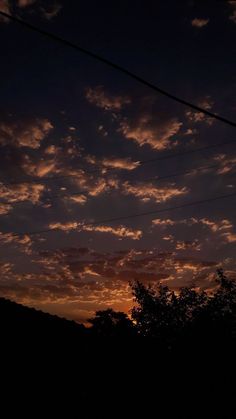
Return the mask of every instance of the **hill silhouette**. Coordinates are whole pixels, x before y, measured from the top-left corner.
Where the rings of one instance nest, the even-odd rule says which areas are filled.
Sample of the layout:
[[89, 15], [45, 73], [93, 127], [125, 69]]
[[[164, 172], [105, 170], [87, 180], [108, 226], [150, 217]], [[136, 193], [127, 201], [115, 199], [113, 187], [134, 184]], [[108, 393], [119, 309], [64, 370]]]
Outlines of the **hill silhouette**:
[[0, 298], [0, 315], [1, 321], [0, 325], [1, 329], [1, 333], [9, 334], [13, 337], [20, 336], [30, 336], [38, 339], [51, 337], [56, 338], [65, 335], [75, 338], [78, 336], [84, 337], [86, 334], [86, 328], [82, 325], [64, 318], [37, 310], [33, 308], [30, 308], [4, 298]]

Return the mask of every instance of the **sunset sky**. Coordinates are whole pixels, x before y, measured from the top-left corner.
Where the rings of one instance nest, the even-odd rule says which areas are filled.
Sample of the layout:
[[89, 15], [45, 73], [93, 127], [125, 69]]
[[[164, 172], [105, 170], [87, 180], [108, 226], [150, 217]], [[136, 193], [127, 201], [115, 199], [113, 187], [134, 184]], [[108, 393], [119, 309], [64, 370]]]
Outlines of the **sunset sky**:
[[[157, 93], [104, 64], [1, 18], [0, 23], [1, 62], [0, 167], [0, 295], [30, 306], [83, 322], [97, 310], [109, 308], [128, 311], [132, 304], [129, 282], [136, 279], [149, 283], [161, 281], [173, 288], [190, 284], [207, 289], [213, 288], [215, 271], [221, 265], [230, 276], [236, 276], [236, 224], [235, 215], [236, 193], [236, 153], [235, 128], [196, 112]], [[111, 60], [175, 95], [231, 120], [236, 120], [236, 62], [235, 58], [236, 24], [236, 1], [155, 0], [143, 3], [123, 2], [106, 2], [19, 0], [0, 0], [0, 9], [63, 37]], [[233, 197], [173, 210], [157, 211], [233, 193]], [[132, 215], [152, 211], [156, 214], [124, 219]], [[121, 217], [116, 221], [105, 221]]]

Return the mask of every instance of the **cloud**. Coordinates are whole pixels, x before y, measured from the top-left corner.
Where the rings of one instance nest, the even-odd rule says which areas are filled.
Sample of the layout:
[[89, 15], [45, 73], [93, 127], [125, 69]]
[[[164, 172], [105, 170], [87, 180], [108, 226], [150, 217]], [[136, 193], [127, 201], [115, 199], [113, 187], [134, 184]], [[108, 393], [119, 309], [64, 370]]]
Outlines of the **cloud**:
[[132, 185], [128, 182], [124, 182], [123, 190], [126, 195], [133, 195], [141, 200], [141, 201], [146, 202], [153, 200], [158, 203], [165, 202], [178, 196], [186, 195], [190, 191], [186, 187], [178, 188], [174, 186], [164, 187], [157, 187], [150, 183], [146, 183], [148, 184], [143, 183]]
[[222, 236], [228, 243], [232, 243], [236, 242], [236, 233], [230, 232], [231, 231], [227, 232], [226, 232], [222, 234]]
[[65, 224], [58, 222], [54, 223], [50, 223], [49, 228], [53, 230], [61, 230], [65, 232], [68, 232], [73, 230], [91, 232], [108, 233], [117, 236], [121, 238], [129, 238], [133, 240], [139, 240], [142, 236], [142, 231], [140, 230], [134, 230], [130, 228], [122, 226], [117, 227], [113, 227], [101, 225], [96, 226], [94, 225], [85, 224], [77, 222], [71, 222], [63, 223]]
[[191, 250], [200, 251], [201, 249], [201, 245], [197, 239], [196, 240], [190, 241], [177, 241], [176, 246], [176, 250]]
[[[207, 289], [214, 287], [213, 276], [217, 263], [213, 261], [203, 260], [190, 257], [178, 257], [173, 253], [158, 252], [155, 248], [139, 250], [134, 249], [111, 252], [98, 252], [94, 249], [69, 247], [68, 248], [39, 251], [38, 262], [42, 268], [41, 273], [32, 272], [18, 273], [15, 266], [9, 263], [0, 263], [0, 294], [4, 296], [25, 304], [42, 308], [47, 307], [47, 311], [54, 313], [56, 309], [58, 314], [81, 321], [79, 313], [84, 312], [82, 321], [90, 316], [98, 309], [104, 309], [109, 306], [128, 312], [133, 303], [129, 282], [135, 279], [148, 283], [156, 283], [168, 281], [168, 286], [177, 291], [179, 287], [194, 284]], [[234, 272], [232, 266], [228, 262], [226, 270]]]
[[5, 215], [9, 213], [13, 208], [12, 206], [8, 204], [4, 204], [0, 203], [0, 216], [3, 215]]
[[[10, 4], [8, 0], [0, 0], [0, 11], [5, 12], [3, 13], [11, 14], [10, 8]], [[9, 23], [9, 19], [6, 18], [2, 16], [0, 18], [0, 22]]]
[[4, 233], [0, 232], [0, 243], [4, 245], [17, 245], [17, 249], [22, 253], [29, 256], [32, 255], [32, 247], [33, 243], [30, 237], [27, 235], [20, 236], [14, 233], [8, 232], [10, 233]]
[[87, 201], [87, 197], [86, 196], [82, 194], [83, 195], [73, 196], [67, 196], [67, 199], [71, 201], [76, 204], [84, 205]]
[[139, 240], [142, 236], [142, 231], [140, 230], [135, 230], [122, 226], [116, 227], [118, 228], [113, 228], [109, 226], [85, 226], [84, 225], [83, 230], [88, 231], [98, 232], [105, 233], [109, 233], [122, 238], [129, 238], [133, 240]]
[[23, 8], [27, 7], [31, 5], [37, 1], [38, 0], [18, 0], [18, 7]]
[[104, 167], [117, 169], [128, 170], [132, 170], [136, 169], [139, 166], [139, 162], [137, 160], [136, 162], [131, 160], [130, 158], [105, 158], [102, 160], [102, 164]]
[[50, 20], [57, 16], [61, 10], [62, 9], [62, 5], [58, 3], [55, 3], [48, 6], [46, 7], [48, 8], [41, 8], [42, 15], [48, 20]]
[[36, 162], [32, 162], [32, 161], [29, 156], [26, 155], [22, 164], [22, 168], [25, 172], [26, 173], [31, 176], [42, 178], [50, 173], [55, 171], [56, 165], [56, 161], [54, 160], [48, 159], [44, 160], [40, 160]]
[[62, 9], [62, 5], [54, 1], [47, 1], [47, 6], [45, 7], [41, 6], [41, 2], [37, 0], [18, 0], [17, 5], [19, 8], [24, 9], [35, 4], [37, 6], [34, 11], [40, 12], [43, 17], [48, 20], [50, 20], [57, 16], [61, 9]]
[[41, 146], [41, 141], [48, 135], [53, 128], [52, 124], [49, 120], [37, 118], [28, 122], [21, 121], [12, 123], [0, 122], [0, 145], [5, 146], [9, 145], [17, 147], [17, 148], [26, 147], [33, 149], [37, 149]]
[[[214, 121], [214, 120], [203, 113], [190, 110], [188, 110], [187, 112], [186, 110], [186, 115], [189, 120], [190, 121], [194, 123], [201, 123], [203, 122], [209, 125], [212, 125]], [[212, 108], [214, 104], [214, 103], [210, 97], [208, 95], [206, 98], [198, 102], [197, 105], [202, 108], [208, 111], [210, 111]]]
[[221, 175], [228, 173], [232, 171], [236, 168], [236, 157], [233, 156], [231, 157], [224, 154], [220, 154], [216, 156], [215, 156], [214, 160], [219, 163], [220, 167], [217, 171], [218, 174], [223, 174]]
[[201, 28], [205, 26], [209, 23], [209, 19], [196, 18], [192, 20], [191, 23], [193, 27]]
[[119, 111], [125, 106], [131, 103], [131, 101], [129, 97], [125, 96], [120, 96], [112, 95], [105, 91], [103, 86], [98, 86], [94, 88], [90, 88], [86, 89], [86, 91], [85, 95], [88, 102], [96, 106], [105, 110], [112, 111]]
[[173, 147], [177, 144], [172, 137], [179, 133], [182, 123], [175, 118], [165, 121], [161, 121], [157, 122], [151, 120], [149, 116], [143, 116], [131, 122], [125, 121], [121, 122], [119, 131], [123, 134], [126, 139], [135, 141], [139, 146], [149, 145], [152, 149], [160, 151]]
[[45, 186], [41, 184], [33, 183], [35, 184], [23, 184], [25, 183], [15, 185], [5, 186], [3, 186], [5, 185], [0, 183], [0, 195], [3, 200], [7, 201], [7, 204], [13, 204], [16, 202], [30, 201], [34, 204], [38, 203], [45, 189]]
[[45, 154], [50, 155], [56, 155], [60, 150], [60, 148], [55, 146], [56, 145], [51, 145], [47, 147], [44, 151]]
[[229, 3], [228, 4], [233, 8], [232, 13], [229, 18], [231, 20], [235, 23], [236, 23], [236, 1], [232, 0], [231, 0], [227, 2]]
[[233, 231], [234, 226], [233, 225], [231, 221], [227, 219], [224, 219], [216, 221], [210, 220], [206, 218], [200, 219], [196, 219], [192, 218], [191, 221], [194, 224], [201, 224], [204, 226], [208, 227], [214, 234], [218, 233], [220, 238], [222, 238], [223, 244], [224, 242], [229, 243], [234, 243], [236, 240], [236, 235]]
[[172, 235], [168, 235], [161, 238], [165, 241], [170, 241], [172, 244], [174, 241], [174, 236]]
[[164, 227], [168, 226], [172, 226], [176, 224], [176, 221], [169, 219], [153, 219], [152, 222], [155, 226], [164, 226]]
[[227, 230], [232, 229], [233, 225], [232, 224], [229, 220], [225, 219], [224, 219], [217, 221], [210, 220], [206, 218], [200, 219], [191, 218], [191, 219], [190, 223], [195, 224], [201, 224], [208, 227], [213, 233], [220, 232]]
[[107, 179], [99, 178], [101, 179], [91, 181], [85, 186], [88, 191], [88, 194], [93, 197], [99, 196], [99, 195], [108, 191], [111, 189], [114, 190], [114, 189], [118, 189], [118, 181], [114, 179]]

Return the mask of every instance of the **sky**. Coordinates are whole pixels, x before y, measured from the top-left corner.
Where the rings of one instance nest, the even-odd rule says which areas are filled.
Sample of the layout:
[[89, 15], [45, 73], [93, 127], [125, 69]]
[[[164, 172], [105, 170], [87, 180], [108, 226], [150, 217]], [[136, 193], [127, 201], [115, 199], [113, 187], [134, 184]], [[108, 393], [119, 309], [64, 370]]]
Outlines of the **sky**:
[[[104, 64], [2, 18], [0, 22], [1, 68], [0, 127], [0, 296], [55, 314], [85, 323], [95, 312], [109, 307], [128, 312], [133, 303], [129, 282], [139, 280], [147, 284], [163, 283], [175, 290], [185, 285], [210, 290], [215, 286], [215, 271], [222, 266], [228, 275], [236, 277], [235, 247], [236, 243], [235, 196], [199, 204], [195, 202], [236, 193], [235, 183], [236, 157], [235, 128], [193, 110], [157, 93]], [[111, 60], [177, 96], [231, 120], [235, 120], [236, 102], [236, 64], [235, 55], [236, 25], [236, 1], [149, 1], [139, 4], [131, 2], [103, 2], [20, 0], [0, 0], [0, 9], [41, 27]], [[136, 217], [131, 215], [153, 213]]]

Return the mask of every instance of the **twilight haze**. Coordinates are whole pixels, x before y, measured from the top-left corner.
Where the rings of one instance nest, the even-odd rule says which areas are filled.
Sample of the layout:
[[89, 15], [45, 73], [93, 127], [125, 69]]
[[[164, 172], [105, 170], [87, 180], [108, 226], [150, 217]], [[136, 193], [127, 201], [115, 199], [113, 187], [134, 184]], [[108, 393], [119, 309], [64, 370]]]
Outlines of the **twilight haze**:
[[[231, 277], [235, 275], [236, 223], [235, 219], [236, 187], [235, 183], [236, 155], [235, 128], [158, 94], [129, 77], [93, 59], [20, 26], [0, 17], [1, 64], [0, 167], [0, 295], [33, 307], [83, 322], [97, 310], [112, 307], [117, 310], [128, 311], [132, 304], [129, 283], [135, 279], [149, 283], [161, 281], [174, 289], [180, 286], [194, 284], [205, 289], [212, 289], [216, 267], [222, 266]], [[126, 68], [146, 80], [179, 97], [230, 120], [235, 120], [235, 73], [236, 1], [151, 1], [135, 8], [128, 2], [105, 3], [72, 1], [0, 0], [0, 9], [92, 51]], [[153, 212], [139, 217], [131, 215]], [[185, 205], [199, 201], [205, 201], [194, 205]], [[223, 199], [210, 200], [226, 195]]]

